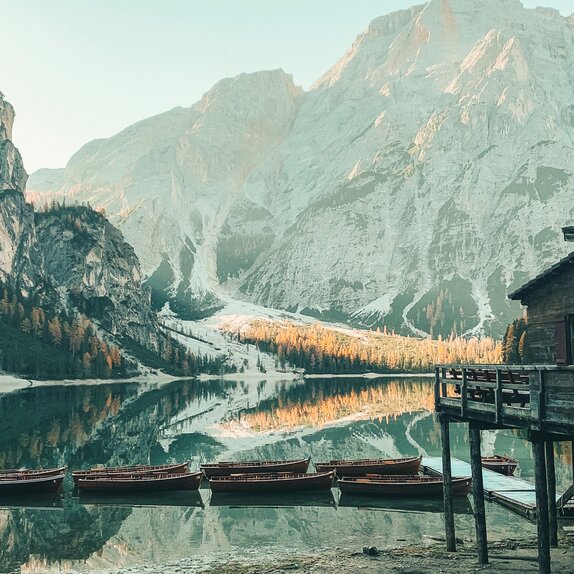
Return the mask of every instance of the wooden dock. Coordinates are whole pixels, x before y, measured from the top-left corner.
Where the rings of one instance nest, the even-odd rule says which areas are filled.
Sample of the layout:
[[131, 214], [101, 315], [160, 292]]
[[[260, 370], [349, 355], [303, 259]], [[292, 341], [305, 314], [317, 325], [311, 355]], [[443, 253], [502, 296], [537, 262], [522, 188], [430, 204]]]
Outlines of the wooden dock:
[[[536, 521], [536, 500], [535, 485], [523, 479], [512, 476], [508, 476], [483, 468], [482, 470], [484, 491], [485, 497], [532, 521]], [[424, 473], [429, 475], [442, 476], [442, 457], [423, 457], [421, 464]], [[451, 476], [472, 476], [471, 464], [456, 458], [451, 458]], [[561, 495], [556, 495], [558, 500]]]

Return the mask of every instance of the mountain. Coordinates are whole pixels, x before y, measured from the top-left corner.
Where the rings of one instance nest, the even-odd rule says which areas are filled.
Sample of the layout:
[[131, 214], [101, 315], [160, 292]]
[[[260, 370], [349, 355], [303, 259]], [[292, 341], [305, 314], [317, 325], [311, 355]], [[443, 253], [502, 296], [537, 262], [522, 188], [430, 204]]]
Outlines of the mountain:
[[138, 257], [119, 231], [100, 213], [85, 205], [64, 205], [54, 202], [40, 210], [27, 203], [23, 192], [27, 177], [18, 151], [11, 142], [11, 130], [14, 118], [14, 110], [0, 95], [0, 369], [38, 378], [55, 377], [97, 377], [126, 376], [129, 370], [135, 372], [136, 363], [121, 356], [119, 346], [149, 365], [163, 368], [175, 374], [194, 375], [200, 370], [221, 370], [221, 360], [192, 356], [188, 349], [162, 331], [151, 305], [151, 290], [145, 287]]
[[574, 127], [574, 22], [549, 8], [525, 9], [518, 0], [436, 0], [374, 20], [348, 51], [308, 92], [304, 92], [282, 71], [260, 72], [221, 81], [191, 108], [179, 108], [142, 121], [112, 137], [88, 143], [73, 156], [63, 172], [33, 174], [28, 185], [32, 199], [50, 192], [102, 207], [136, 249], [157, 307], [167, 303], [184, 317], [210, 313], [228, 296], [245, 298], [261, 304], [369, 326], [382, 325], [409, 333], [501, 333], [507, 322], [518, 314], [518, 308], [506, 300], [505, 293], [559, 258], [568, 247], [559, 241], [559, 228], [574, 216], [572, 159]]

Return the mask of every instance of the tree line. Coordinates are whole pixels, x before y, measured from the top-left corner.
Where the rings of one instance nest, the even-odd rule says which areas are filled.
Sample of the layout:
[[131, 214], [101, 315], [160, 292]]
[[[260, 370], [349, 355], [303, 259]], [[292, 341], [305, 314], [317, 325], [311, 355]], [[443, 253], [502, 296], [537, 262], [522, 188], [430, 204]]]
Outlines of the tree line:
[[501, 363], [502, 345], [489, 337], [468, 339], [454, 336], [444, 339], [440, 336], [436, 339], [407, 337], [384, 331], [362, 331], [328, 328], [320, 324], [297, 324], [289, 321], [277, 322], [259, 320], [252, 323], [242, 331], [233, 333], [239, 340], [256, 345], [262, 351], [277, 355], [278, 366], [285, 368], [289, 366], [304, 368], [308, 373], [353, 373], [376, 372], [380, 373], [397, 372], [429, 372], [436, 363], [469, 363], [490, 364]]
[[107, 343], [98, 333], [92, 322], [83, 314], [72, 315], [65, 312], [53, 313], [43, 307], [40, 297], [27, 298], [7, 283], [0, 283], [0, 369], [36, 378], [68, 377], [73, 378], [109, 378], [125, 376], [127, 365], [118, 347]]

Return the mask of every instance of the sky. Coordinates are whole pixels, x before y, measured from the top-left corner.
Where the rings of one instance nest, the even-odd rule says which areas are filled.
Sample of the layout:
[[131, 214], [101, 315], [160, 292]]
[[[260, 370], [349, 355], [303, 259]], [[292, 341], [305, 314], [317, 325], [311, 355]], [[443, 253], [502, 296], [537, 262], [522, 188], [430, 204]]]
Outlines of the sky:
[[[293, 75], [295, 83], [306, 89], [336, 62], [375, 17], [422, 2], [406, 0], [0, 0], [3, 54], [0, 69], [0, 90], [17, 111], [13, 140], [20, 150], [28, 173], [42, 167], [63, 167], [74, 152], [91, 139], [111, 136], [136, 121], [178, 106], [191, 106], [219, 80], [245, 72], [281, 68]], [[530, 8], [540, 4], [557, 8], [565, 14], [574, 12], [574, 0], [522, 0]]]

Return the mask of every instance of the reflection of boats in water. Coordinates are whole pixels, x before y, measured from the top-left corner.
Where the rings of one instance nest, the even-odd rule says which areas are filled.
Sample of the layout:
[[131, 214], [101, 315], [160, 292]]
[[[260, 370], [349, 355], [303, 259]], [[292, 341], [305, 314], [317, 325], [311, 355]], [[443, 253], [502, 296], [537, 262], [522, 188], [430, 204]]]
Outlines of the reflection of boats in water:
[[316, 472], [324, 472], [334, 470], [338, 477], [347, 476], [363, 476], [367, 474], [388, 475], [416, 475], [420, 469], [421, 456], [415, 457], [388, 459], [368, 459], [346, 460], [333, 460], [323, 463], [315, 463]]
[[[423, 476], [419, 475], [411, 476], [368, 475], [363, 477], [341, 477], [337, 483], [341, 491], [357, 495], [374, 496], [419, 497], [434, 497], [441, 498], [443, 494], [443, 477]], [[452, 477], [452, 496], [466, 496], [470, 490], [472, 479], [468, 477]]]
[[[338, 502], [338, 506], [352, 508], [370, 510], [384, 510], [396, 512], [440, 513], [444, 513], [444, 504], [442, 500], [436, 498], [432, 499], [418, 498], [376, 497], [368, 497], [347, 493], [342, 493]], [[468, 497], [461, 497], [453, 499], [454, 510], [455, 514], [472, 514], [473, 510]]]
[[331, 490], [325, 490], [304, 493], [292, 492], [283, 493], [280, 497], [275, 494], [268, 494], [220, 492], [212, 493], [209, 504], [210, 506], [235, 508], [256, 507], [286, 508], [303, 507], [335, 507], [336, 503]]
[[0, 509], [10, 510], [21, 509], [33, 509], [56, 510], [60, 510], [64, 507], [62, 495], [56, 493], [46, 493], [42, 494], [32, 494], [24, 496], [19, 496], [15, 497], [11, 496], [0, 496]]
[[90, 492], [80, 491], [79, 496], [79, 501], [81, 505], [119, 508], [158, 507], [183, 507], [204, 508], [204, 503], [199, 491], [173, 491], [137, 493], [110, 493], [100, 494], [96, 492]]
[[202, 464], [199, 466], [207, 478], [222, 476], [228, 476], [234, 474], [255, 474], [278, 473], [290, 472], [293, 473], [306, 473], [309, 465], [310, 458], [296, 460], [262, 461], [244, 461], [222, 462]]

